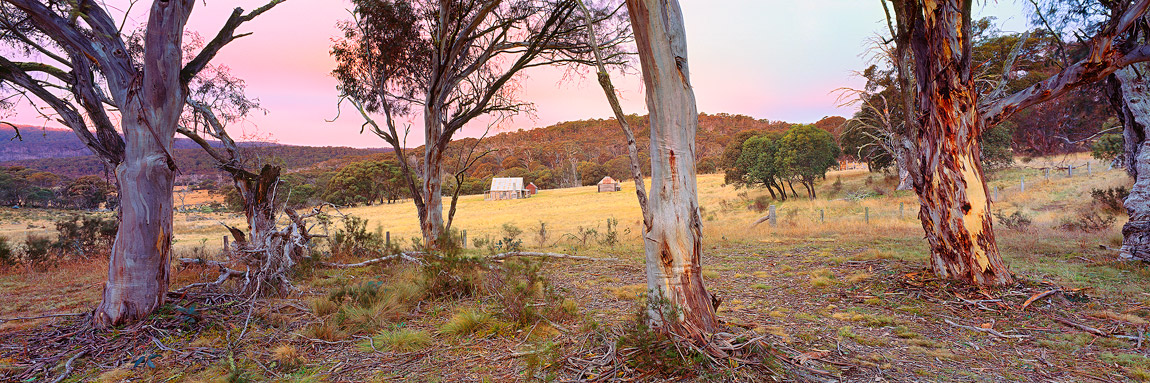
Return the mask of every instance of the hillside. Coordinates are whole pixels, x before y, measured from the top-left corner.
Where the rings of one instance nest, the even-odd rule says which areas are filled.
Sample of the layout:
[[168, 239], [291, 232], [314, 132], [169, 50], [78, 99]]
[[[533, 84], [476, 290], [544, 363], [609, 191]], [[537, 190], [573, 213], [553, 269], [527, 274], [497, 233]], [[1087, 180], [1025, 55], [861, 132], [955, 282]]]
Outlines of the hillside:
[[[15, 139], [15, 131], [9, 126], [0, 127], [0, 161], [0, 165], [22, 166], [70, 177], [105, 173], [104, 163], [90, 152], [70, 130], [25, 126], [20, 126], [21, 140]], [[390, 151], [386, 149], [362, 149], [346, 147], [322, 147], [283, 145], [266, 142], [240, 142], [242, 152], [249, 161], [256, 159], [266, 159], [292, 170], [310, 167], [336, 158], [365, 156]], [[187, 138], [178, 138], [174, 141], [172, 154], [182, 175], [209, 174], [216, 172], [215, 161], [196, 144]]]

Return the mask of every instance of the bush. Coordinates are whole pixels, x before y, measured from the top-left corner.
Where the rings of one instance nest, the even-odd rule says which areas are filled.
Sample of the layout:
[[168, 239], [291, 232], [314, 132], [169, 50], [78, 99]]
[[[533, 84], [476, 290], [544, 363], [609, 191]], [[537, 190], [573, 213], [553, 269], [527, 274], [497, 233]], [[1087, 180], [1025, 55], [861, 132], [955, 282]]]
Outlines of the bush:
[[118, 228], [118, 220], [114, 218], [105, 219], [98, 216], [85, 216], [73, 215], [68, 219], [56, 222], [57, 240], [51, 246], [62, 255], [67, 254], [88, 258], [98, 254], [109, 254]]
[[618, 230], [618, 220], [614, 218], [608, 218], [607, 223], [606, 230], [600, 244], [606, 246], [614, 246], [620, 242], [620, 236]]
[[384, 247], [384, 240], [381, 233], [377, 232], [373, 233], [366, 230], [368, 220], [353, 216], [345, 216], [343, 219], [343, 228], [338, 230], [333, 236], [331, 242], [331, 249], [333, 254], [339, 254], [355, 256], [361, 256], [373, 253], [378, 249]]
[[423, 287], [427, 297], [434, 299], [442, 299], [446, 298], [455, 299], [473, 296], [482, 288], [484, 266], [479, 259], [452, 255], [446, 255], [433, 259], [423, 267]]
[[25, 239], [24, 248], [24, 258], [26, 262], [35, 266], [43, 266], [51, 261], [52, 249], [53, 242], [47, 237], [35, 235], [30, 235]]
[[1064, 218], [1059, 226], [1063, 229], [1072, 231], [1093, 232], [1104, 230], [1109, 228], [1116, 220], [1115, 216], [1107, 215], [1101, 215], [1091, 209], [1087, 209], [1079, 212], [1078, 216]]
[[1129, 191], [1124, 187], [1120, 186], [1106, 189], [1093, 189], [1090, 191], [1093, 202], [1106, 211], [1112, 213], [1122, 213], [1125, 211], [1124, 206], [1125, 199], [1129, 196]]
[[5, 266], [17, 264], [16, 259], [7, 237], [0, 237], [0, 266]]
[[561, 310], [555, 310], [561, 306], [563, 299], [551, 285], [547, 283], [541, 271], [542, 262], [524, 258], [513, 258], [504, 263], [504, 268], [500, 278], [499, 293], [496, 295], [501, 305], [505, 318], [522, 326], [529, 325], [543, 318], [549, 317], [555, 319], [565, 315]]
[[998, 224], [1002, 225], [1007, 228], [1016, 230], [1028, 227], [1032, 224], [1032, 219], [1020, 211], [1016, 211], [1010, 215], [1005, 215], [997, 211], [994, 214]]

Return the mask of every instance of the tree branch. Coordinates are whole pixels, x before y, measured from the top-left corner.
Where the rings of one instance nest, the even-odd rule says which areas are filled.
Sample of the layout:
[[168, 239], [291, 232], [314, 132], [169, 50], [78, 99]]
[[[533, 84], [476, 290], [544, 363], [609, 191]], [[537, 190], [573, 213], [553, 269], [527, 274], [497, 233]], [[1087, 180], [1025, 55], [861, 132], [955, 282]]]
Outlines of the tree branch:
[[180, 72], [181, 83], [186, 84], [208, 65], [210, 61], [225, 45], [238, 38], [250, 35], [250, 33], [235, 35], [236, 29], [242, 24], [251, 20], [286, 0], [273, 0], [247, 14], [243, 14], [243, 8], [235, 8], [227, 21], [217, 34]]

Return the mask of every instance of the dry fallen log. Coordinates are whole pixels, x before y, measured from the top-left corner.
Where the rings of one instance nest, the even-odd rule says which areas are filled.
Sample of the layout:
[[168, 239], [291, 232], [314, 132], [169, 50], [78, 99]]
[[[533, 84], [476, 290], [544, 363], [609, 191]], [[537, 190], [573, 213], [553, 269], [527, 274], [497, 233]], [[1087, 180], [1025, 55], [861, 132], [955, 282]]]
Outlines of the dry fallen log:
[[353, 268], [369, 266], [375, 264], [391, 260], [400, 259], [422, 264], [420, 260], [414, 257], [414, 255], [419, 255], [419, 253], [398, 253], [400, 254], [395, 254], [368, 260], [362, 262], [350, 264], [345, 264], [325, 262], [320, 262], [320, 264], [327, 267], [342, 268]]
[[1107, 332], [1082, 324], [1070, 321], [1070, 320], [1054, 316], [1051, 316], [1052, 319], [1060, 323], [1070, 327], [1076, 328], [1095, 335], [1105, 337], [1109, 337], [1112, 335]]
[[582, 256], [577, 256], [558, 253], [530, 252], [525, 252], [519, 251], [517, 252], [508, 252], [494, 255], [488, 258], [494, 260], [501, 260], [513, 257], [538, 257], [564, 259], [582, 260], [601, 261], [620, 261], [616, 258], [597, 258]]

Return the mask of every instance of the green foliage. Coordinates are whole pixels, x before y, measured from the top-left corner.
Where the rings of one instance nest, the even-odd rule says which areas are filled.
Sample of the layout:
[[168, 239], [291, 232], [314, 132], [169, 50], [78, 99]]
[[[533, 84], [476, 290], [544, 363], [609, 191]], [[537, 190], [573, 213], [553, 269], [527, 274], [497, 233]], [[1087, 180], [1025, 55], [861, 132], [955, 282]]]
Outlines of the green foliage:
[[508, 222], [502, 225], [503, 238], [494, 244], [496, 251], [509, 252], [522, 251], [522, 240], [518, 237], [524, 232], [513, 223]]
[[504, 262], [497, 286], [498, 292], [496, 296], [502, 310], [502, 314], [505, 319], [521, 326], [528, 326], [542, 319], [560, 320], [572, 314], [562, 308], [565, 302], [558, 290], [548, 283], [546, 278], [542, 271], [543, 262], [517, 257]]
[[105, 205], [113, 209], [118, 202], [118, 198], [115, 186], [98, 176], [90, 175], [77, 178], [66, 185], [60, 190], [58, 198], [61, 200], [62, 205], [80, 209], [95, 209]]
[[539, 379], [550, 382], [558, 379], [558, 375], [564, 366], [562, 349], [552, 341], [546, 341], [538, 343], [533, 343], [523, 354], [525, 368], [523, 373], [525, 378], [529, 380]]
[[0, 236], [0, 266], [8, 266], [16, 264], [17, 260], [7, 237]]
[[431, 259], [423, 268], [423, 284], [428, 298], [435, 299], [456, 299], [473, 296], [482, 289], [484, 278], [482, 261], [476, 258], [448, 255]]
[[[633, 320], [627, 323], [623, 329], [623, 333], [617, 340], [617, 349], [631, 349], [636, 350], [625, 362], [633, 368], [648, 371], [653, 371], [664, 377], [673, 377], [680, 379], [694, 376], [707, 361], [707, 356], [701, 353], [695, 348], [687, 348], [681, 349], [675, 345], [674, 340], [662, 332], [652, 328], [651, 323], [650, 311], [669, 313], [675, 311], [666, 300], [651, 299], [648, 304], [639, 306]], [[667, 318], [675, 315], [666, 315]]]
[[1088, 208], [1079, 211], [1076, 215], [1062, 218], [1059, 228], [1071, 231], [1091, 232], [1095, 232], [1107, 229], [1117, 220], [1113, 215], [1105, 215], [1099, 214], [1093, 209]]
[[1124, 203], [1130, 192], [1123, 185], [1118, 187], [1106, 188], [1102, 189], [1092, 188], [1090, 193], [1094, 204], [1100, 206], [1103, 210], [1112, 214], [1116, 214], [1125, 212]]
[[447, 335], [462, 337], [474, 334], [490, 326], [493, 321], [491, 314], [475, 309], [466, 309], [457, 313], [439, 328], [439, 333]]
[[69, 218], [56, 222], [57, 239], [51, 246], [62, 254], [68, 254], [83, 257], [90, 257], [110, 253], [117, 231], [119, 223], [115, 218], [103, 218], [93, 215], [84, 216], [74, 215]]
[[762, 186], [767, 188], [774, 199], [785, 199], [787, 191], [784, 187], [785, 182], [798, 182], [806, 187], [808, 196], [815, 198], [814, 181], [824, 177], [827, 170], [837, 165], [837, 159], [841, 152], [831, 133], [811, 125], [795, 125], [784, 134], [772, 133], [749, 137], [741, 143], [741, 147], [737, 149], [729, 147], [724, 153], [724, 160], [734, 156], [733, 166], [728, 166], [725, 178], [728, 183], [746, 186]]
[[1116, 159], [1123, 155], [1124, 151], [1124, 139], [1122, 135], [1118, 134], [1106, 134], [1099, 137], [1091, 146], [1091, 153], [1093, 158], [1105, 161], [1111, 161]]
[[614, 218], [608, 218], [606, 224], [606, 228], [602, 238], [599, 243], [604, 246], [616, 246], [620, 241], [620, 235], [618, 229], [618, 220]]
[[327, 186], [327, 193], [323, 196], [327, 201], [339, 205], [354, 205], [392, 202], [407, 194], [403, 191], [407, 189], [405, 178], [399, 165], [391, 161], [380, 161], [370, 160], [350, 163], [342, 168], [331, 177]]
[[372, 337], [370, 342], [362, 342], [358, 345], [361, 351], [374, 351], [373, 347], [378, 348], [382, 347], [391, 352], [411, 352], [421, 350], [431, 343], [431, 334], [426, 331], [400, 327], [400, 328], [388, 330], [383, 330]]
[[349, 255], [358, 257], [377, 253], [379, 249], [385, 247], [385, 240], [380, 232], [367, 232], [368, 220], [354, 216], [347, 215], [342, 218], [343, 224], [343, 228], [337, 230], [331, 240], [331, 249], [333, 254], [338, 254]]
[[1010, 167], [1013, 163], [1013, 152], [1011, 148], [1012, 144], [1013, 126], [1012, 122], [1007, 121], [999, 124], [984, 131], [980, 138], [982, 167], [987, 170], [996, 170]]
[[23, 254], [25, 262], [37, 267], [41, 267], [45, 266], [52, 261], [51, 256], [53, 255], [52, 250], [52, 240], [44, 236], [32, 235], [28, 235], [25, 240], [24, 245]]
[[1032, 218], [1029, 216], [1024, 214], [1020, 211], [1016, 211], [1009, 215], [1005, 215], [999, 211], [995, 211], [994, 215], [996, 219], [996, 223], [1010, 229], [1020, 230], [1029, 227], [1032, 223]]

